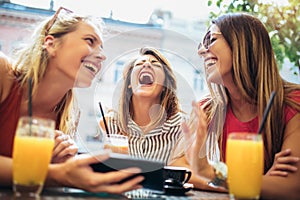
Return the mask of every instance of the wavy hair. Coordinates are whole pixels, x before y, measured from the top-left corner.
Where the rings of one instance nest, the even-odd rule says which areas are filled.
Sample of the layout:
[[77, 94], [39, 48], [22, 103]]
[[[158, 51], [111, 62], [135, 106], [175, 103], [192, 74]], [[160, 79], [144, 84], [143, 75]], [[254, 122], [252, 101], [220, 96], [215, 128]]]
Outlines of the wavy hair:
[[[163, 65], [163, 69], [165, 74], [164, 88], [161, 94], [160, 98], [160, 102], [163, 109], [160, 109], [159, 113], [158, 118], [150, 123], [147, 127], [155, 127], [159, 125], [166, 119], [167, 119], [176, 113], [180, 111], [178, 97], [177, 99], [176, 91], [177, 87], [176, 78], [172, 69], [171, 65], [167, 59], [156, 49], [152, 47], [142, 47], [139, 52], [139, 56], [148, 55], [152, 55]], [[127, 125], [130, 117], [132, 117], [133, 112], [132, 103], [131, 99], [133, 94], [132, 89], [129, 87], [131, 74], [133, 69], [136, 58], [134, 58], [127, 63], [124, 67], [124, 74], [123, 72], [124, 83], [122, 89], [121, 96], [119, 104], [119, 110], [118, 114], [119, 122], [119, 126], [123, 134], [126, 134], [127, 130]]]
[[[33, 33], [30, 41], [21, 48], [15, 51], [16, 58], [13, 67], [15, 74], [22, 87], [23, 86], [28, 83], [29, 78], [32, 78], [33, 90], [33, 96], [36, 92], [39, 84], [42, 80], [46, 72], [49, 57], [47, 51], [43, 47], [44, 40], [47, 35], [51, 35], [55, 37], [58, 45], [61, 45], [63, 36], [76, 30], [80, 22], [87, 23], [98, 28], [102, 33], [104, 24], [101, 19], [85, 16], [81, 16], [71, 13], [60, 14], [56, 13], [54, 16], [45, 20], [39, 24]], [[74, 135], [76, 131], [79, 117], [79, 111], [73, 90], [71, 88], [64, 96], [54, 110], [58, 115], [57, 123], [59, 124], [59, 129], [68, 134]]]

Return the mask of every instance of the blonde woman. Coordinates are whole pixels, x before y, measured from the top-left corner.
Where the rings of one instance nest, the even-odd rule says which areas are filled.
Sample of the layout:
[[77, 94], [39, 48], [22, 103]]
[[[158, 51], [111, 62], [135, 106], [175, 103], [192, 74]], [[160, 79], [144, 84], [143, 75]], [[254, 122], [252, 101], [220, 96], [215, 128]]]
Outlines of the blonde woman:
[[89, 17], [81, 16], [72, 13], [66, 9], [60, 7], [52, 18], [46, 20], [38, 25], [28, 45], [17, 51], [18, 55], [13, 59], [13, 63], [8, 60], [5, 56], [1, 54], [0, 65], [0, 127], [1, 131], [0, 136], [0, 186], [12, 185], [12, 149], [14, 136], [18, 119], [28, 113], [27, 107], [28, 97], [28, 82], [31, 78], [33, 85], [32, 108], [32, 115], [39, 117], [52, 119], [56, 121], [58, 131], [57, 134], [56, 145], [53, 152], [54, 156], [58, 156], [58, 163], [50, 165], [47, 180], [47, 185], [74, 187], [94, 192], [106, 192], [119, 193], [141, 187], [137, 184], [144, 178], [138, 177], [119, 185], [117, 182], [132, 175], [135, 172], [139, 172], [139, 169], [131, 169], [127, 172], [95, 173], [89, 165], [107, 158], [105, 155], [94, 157], [88, 155], [74, 156], [78, 148], [72, 149], [73, 144], [63, 142], [63, 138], [58, 138], [62, 135], [66, 135], [73, 136], [76, 131], [77, 122], [79, 114], [73, 92], [73, 87], [89, 87], [92, 81], [101, 68], [103, 62], [106, 58], [103, 53], [102, 30], [102, 22]]
[[[176, 93], [177, 86], [176, 79], [170, 63], [160, 51], [152, 47], [144, 47], [139, 50], [139, 55], [128, 62], [125, 66], [123, 74], [124, 81], [121, 92], [119, 104], [119, 110], [110, 112], [106, 117], [108, 120], [108, 129], [110, 133], [118, 133], [128, 136], [129, 146], [129, 153], [134, 156], [154, 160], [162, 161], [167, 163], [171, 152], [181, 133], [181, 123], [183, 115], [181, 111]], [[103, 122], [100, 122], [103, 128]]]
[[[273, 91], [277, 92], [262, 134], [264, 143], [264, 172], [260, 198], [267, 199], [300, 199], [300, 174], [299, 165], [300, 150], [299, 146], [300, 134], [300, 85], [288, 82], [280, 76], [267, 30], [258, 19], [248, 14], [237, 13], [223, 15], [214, 20], [198, 49], [198, 54], [203, 58], [205, 65], [206, 78], [210, 89], [210, 95], [198, 104], [194, 104], [194, 120], [199, 123], [194, 140], [184, 156], [174, 159], [172, 165], [190, 166], [198, 176], [190, 178], [198, 188], [215, 190], [220, 188], [209, 187], [207, 183], [215, 177], [214, 168], [210, 165], [211, 161], [225, 161], [226, 143], [228, 135], [232, 132], [257, 132], [266, 106]], [[182, 126], [185, 133], [190, 133], [191, 129], [187, 123]], [[202, 146], [206, 138], [207, 143]]]

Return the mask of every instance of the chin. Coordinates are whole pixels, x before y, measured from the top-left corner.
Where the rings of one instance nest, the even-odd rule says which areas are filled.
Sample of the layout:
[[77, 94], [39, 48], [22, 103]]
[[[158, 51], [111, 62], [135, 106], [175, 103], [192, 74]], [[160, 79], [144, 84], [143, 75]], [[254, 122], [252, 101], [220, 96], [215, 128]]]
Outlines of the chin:
[[85, 88], [90, 87], [92, 82], [91, 81], [89, 82], [83, 82], [77, 83], [79, 82], [75, 83], [75, 87], [80, 88]]
[[218, 84], [223, 85], [223, 81], [222, 77], [218, 74], [211, 74], [207, 76], [207, 81], [210, 83]]

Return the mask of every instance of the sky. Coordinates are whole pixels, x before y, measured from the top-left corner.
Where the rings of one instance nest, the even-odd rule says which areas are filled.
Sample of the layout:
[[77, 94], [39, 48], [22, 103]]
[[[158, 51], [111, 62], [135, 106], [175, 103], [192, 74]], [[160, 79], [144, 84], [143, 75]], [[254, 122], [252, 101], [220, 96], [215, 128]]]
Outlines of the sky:
[[[207, 6], [207, 0], [55, 0], [54, 7], [55, 11], [58, 7], [63, 6], [81, 14], [90, 14], [95, 15], [101, 17], [109, 17], [112, 10], [114, 20], [115, 19], [118, 20], [140, 23], [146, 23], [154, 9], [159, 9], [168, 10], [173, 13], [173, 17], [181, 19], [193, 20], [197, 20], [208, 19], [209, 10], [215, 9]], [[46, 9], [49, 8], [50, 0], [11, 0], [12, 3], [16, 3], [21, 4], [28, 6], [44, 8]]]
[[[173, 17], [181, 19], [192, 20], [204, 20], [208, 19], [208, 15], [211, 10], [215, 12], [219, 9], [215, 6], [210, 6], [209, 8], [207, 4], [208, 0], [54, 0], [54, 9], [56, 10], [58, 7], [63, 6], [71, 10], [80, 14], [88, 14], [95, 15], [101, 17], [109, 17], [112, 10], [114, 20], [118, 20], [131, 22], [138, 23], [147, 23], [150, 16], [154, 9], [160, 9], [172, 11]], [[50, 4], [50, 0], [11, 0], [12, 3], [16, 3], [21, 4], [28, 6], [37, 7], [48, 9]], [[270, 2], [278, 4], [278, 5], [287, 3], [289, 0], [260, 0], [263, 2]], [[229, 2], [232, 0], [223, 0], [223, 3]], [[214, 4], [216, 1], [213, 0]]]

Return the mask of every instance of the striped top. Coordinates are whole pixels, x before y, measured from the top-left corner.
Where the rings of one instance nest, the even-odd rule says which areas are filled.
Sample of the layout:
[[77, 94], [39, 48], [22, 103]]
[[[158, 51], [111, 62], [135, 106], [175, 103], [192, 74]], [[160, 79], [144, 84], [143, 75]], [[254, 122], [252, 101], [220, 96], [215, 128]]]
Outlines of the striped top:
[[[130, 120], [128, 123], [128, 136], [129, 150], [129, 154], [136, 157], [146, 159], [165, 162], [167, 164], [168, 160], [173, 149], [177, 141], [180, 137], [181, 133], [181, 122], [184, 116], [180, 113], [176, 113], [163, 123], [161, 126], [157, 127], [145, 134], [143, 132], [141, 128], [130, 118]], [[116, 113], [112, 111], [108, 117], [106, 117], [107, 121], [107, 125], [110, 133], [114, 133], [121, 134], [117, 122]]]

